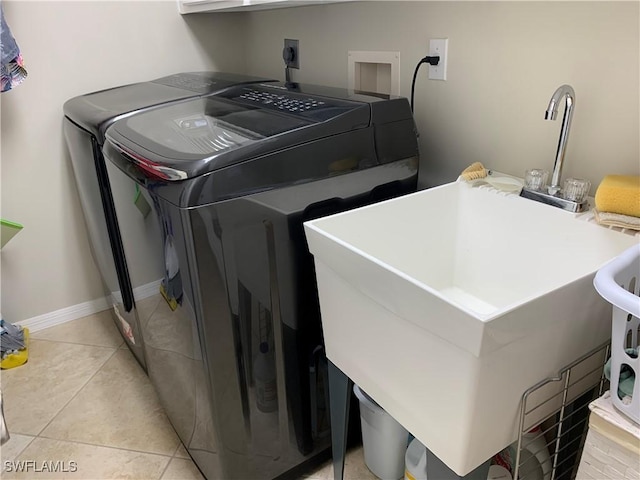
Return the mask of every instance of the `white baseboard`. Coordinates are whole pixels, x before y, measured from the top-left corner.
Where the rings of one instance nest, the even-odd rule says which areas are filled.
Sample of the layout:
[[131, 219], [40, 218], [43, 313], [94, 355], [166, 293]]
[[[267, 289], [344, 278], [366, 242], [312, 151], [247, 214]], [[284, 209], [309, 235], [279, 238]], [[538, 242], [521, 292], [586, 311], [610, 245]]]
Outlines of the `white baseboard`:
[[47, 328], [74, 320], [109, 309], [110, 305], [105, 297], [96, 299], [37, 316], [17, 322], [18, 325], [29, 328], [32, 333]]
[[[157, 280], [140, 286], [133, 289], [134, 302], [142, 300], [154, 295], [158, 294], [162, 280]], [[117, 291], [118, 292], [112, 292], [110, 296], [111, 300], [110, 305], [115, 304], [122, 304], [123, 300], [121, 292]]]
[[162, 282], [162, 278], [161, 280], [154, 281], [144, 285], [134, 288], [133, 291], [134, 298], [136, 301], [144, 299], [154, 295], [158, 294], [160, 286]]
[[[14, 323], [23, 327], [27, 327], [32, 333], [47, 328], [74, 320], [112, 308], [112, 303], [105, 297], [75, 305], [20, 321]], [[157, 294], [162, 280], [158, 280], [135, 288], [133, 292], [135, 300], [141, 300], [150, 296]], [[116, 302], [123, 302], [119, 293], [113, 293]]]

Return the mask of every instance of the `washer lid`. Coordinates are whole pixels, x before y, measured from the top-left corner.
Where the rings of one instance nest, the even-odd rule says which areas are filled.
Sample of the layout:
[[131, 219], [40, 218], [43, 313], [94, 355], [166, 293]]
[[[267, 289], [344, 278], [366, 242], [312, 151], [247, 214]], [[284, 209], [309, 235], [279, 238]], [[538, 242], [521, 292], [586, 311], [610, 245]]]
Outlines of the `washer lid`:
[[[139, 145], [167, 158], [171, 158], [177, 161], [191, 161], [236, 148], [264, 137], [264, 133], [251, 124], [252, 117], [256, 116], [254, 112], [233, 111], [212, 101], [198, 100], [160, 109], [141, 115], [134, 116], [117, 125], [115, 130]], [[262, 122], [269, 127], [269, 122]]]
[[367, 103], [317, 97], [288, 92], [271, 92], [251, 85], [226, 91], [222, 94], [183, 102], [147, 111], [119, 120], [107, 132], [107, 140], [133, 163], [165, 180], [180, 180], [197, 176], [241, 161], [324, 137], [369, 126], [370, 109]]

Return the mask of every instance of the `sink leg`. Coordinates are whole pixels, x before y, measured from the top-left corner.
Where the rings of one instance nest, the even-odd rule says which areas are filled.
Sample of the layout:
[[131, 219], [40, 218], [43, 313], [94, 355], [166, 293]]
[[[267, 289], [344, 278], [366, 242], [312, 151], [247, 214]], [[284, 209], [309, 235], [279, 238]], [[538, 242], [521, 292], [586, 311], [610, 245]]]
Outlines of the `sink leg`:
[[343, 480], [345, 455], [348, 429], [350, 398], [350, 394], [353, 387], [353, 382], [337, 367], [329, 360], [328, 363], [329, 385], [330, 405], [330, 415], [334, 480]]
[[427, 448], [427, 479], [450, 480], [486, 480], [489, 470], [491, 458], [471, 472], [464, 476], [459, 476], [445, 464]]

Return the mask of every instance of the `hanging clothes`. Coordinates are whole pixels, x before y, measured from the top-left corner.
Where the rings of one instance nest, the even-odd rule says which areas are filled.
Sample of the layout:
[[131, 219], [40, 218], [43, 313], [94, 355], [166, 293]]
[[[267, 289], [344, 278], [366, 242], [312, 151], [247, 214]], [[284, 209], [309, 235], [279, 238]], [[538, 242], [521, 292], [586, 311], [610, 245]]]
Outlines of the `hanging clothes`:
[[7, 91], [23, 82], [27, 75], [26, 69], [24, 68], [22, 56], [16, 41], [12, 35], [9, 27], [6, 22], [1, 3], [0, 6], [0, 49], [1, 53], [0, 62], [0, 68], [1, 92]]

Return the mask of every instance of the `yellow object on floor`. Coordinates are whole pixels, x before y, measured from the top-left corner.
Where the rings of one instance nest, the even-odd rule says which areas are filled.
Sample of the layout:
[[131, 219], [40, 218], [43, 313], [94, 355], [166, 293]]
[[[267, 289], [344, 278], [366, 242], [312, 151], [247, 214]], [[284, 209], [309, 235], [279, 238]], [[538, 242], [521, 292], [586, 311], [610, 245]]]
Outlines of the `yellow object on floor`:
[[636, 217], [640, 217], [640, 176], [606, 175], [598, 187], [595, 196], [595, 207], [600, 212], [607, 212]]
[[172, 297], [169, 297], [169, 295], [164, 285], [165, 284], [161, 284], [159, 288], [161, 294], [169, 306], [172, 311], [176, 311], [178, 304], [176, 299]]
[[484, 178], [486, 177], [488, 173], [483, 164], [479, 162], [475, 162], [461, 172], [460, 176], [465, 180], [468, 181]]
[[24, 337], [25, 343], [25, 348], [21, 350], [14, 354], [10, 354], [0, 361], [0, 369], [9, 369], [14, 368], [20, 366], [24, 364], [28, 361], [28, 350], [29, 332], [28, 328], [23, 328]]

